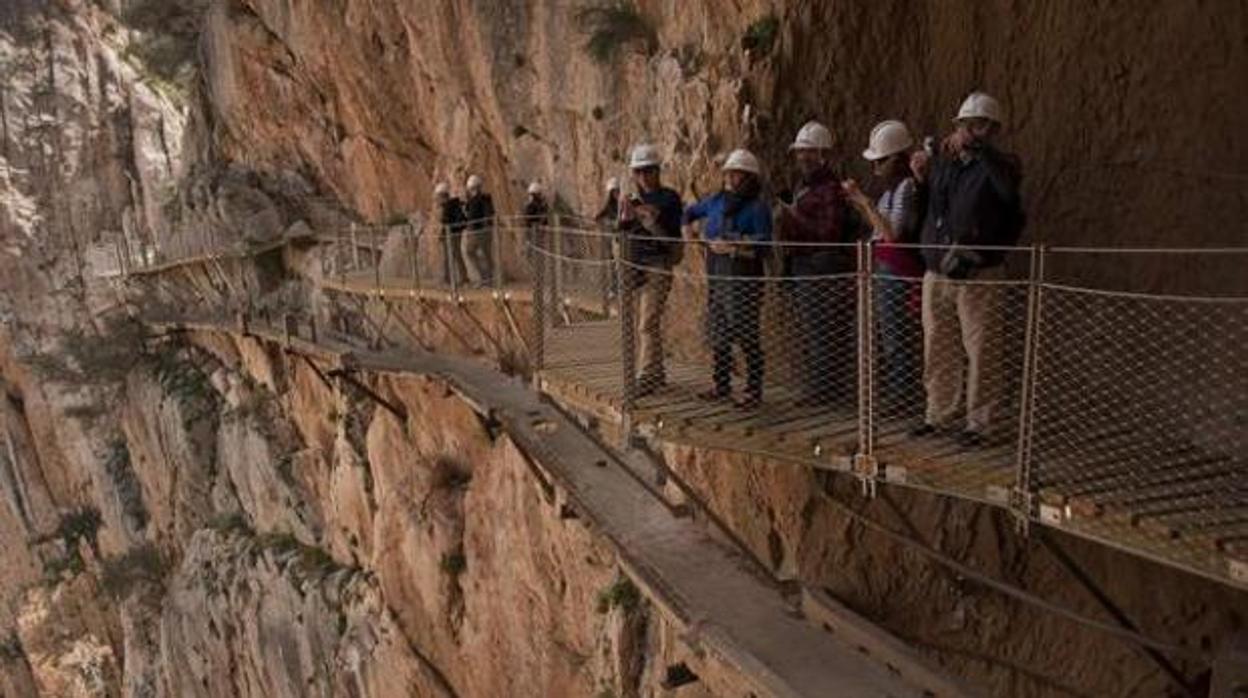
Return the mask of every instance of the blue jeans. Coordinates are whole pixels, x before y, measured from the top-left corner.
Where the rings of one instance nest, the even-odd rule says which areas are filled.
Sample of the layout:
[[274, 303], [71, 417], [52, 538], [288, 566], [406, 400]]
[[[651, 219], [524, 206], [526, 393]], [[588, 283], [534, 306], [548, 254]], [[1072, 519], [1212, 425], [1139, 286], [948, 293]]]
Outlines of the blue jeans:
[[918, 282], [877, 276], [873, 281], [873, 290], [878, 352], [876, 359], [877, 394], [883, 409], [898, 416], [918, 414], [924, 405], [920, 359], [922, 346], [921, 324], [911, 301], [918, 289]]

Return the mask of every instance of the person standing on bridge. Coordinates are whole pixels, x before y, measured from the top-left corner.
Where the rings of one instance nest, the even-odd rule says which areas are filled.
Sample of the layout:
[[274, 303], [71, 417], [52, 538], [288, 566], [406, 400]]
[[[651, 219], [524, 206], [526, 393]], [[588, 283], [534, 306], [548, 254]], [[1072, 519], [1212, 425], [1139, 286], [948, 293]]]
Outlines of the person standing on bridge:
[[479, 175], [473, 174], [467, 180], [466, 187], [467, 199], [464, 205], [467, 222], [467, 229], [463, 239], [463, 254], [471, 281], [477, 287], [487, 286], [493, 279], [493, 260], [492, 239], [495, 211], [491, 196], [483, 190], [483, 182]]
[[1016, 246], [1026, 221], [1020, 198], [1021, 165], [1018, 157], [998, 150], [993, 143], [1003, 124], [1002, 110], [997, 100], [979, 91], [967, 96], [955, 118], [956, 130], [944, 140], [940, 154], [917, 153], [912, 163], [916, 176], [930, 190], [922, 237], [926, 267], [922, 290], [922, 321], [924, 337], [924, 380], [927, 396], [925, 421], [911, 432], [919, 437], [954, 428], [962, 409], [965, 376], [965, 426], [957, 441], [966, 448], [980, 446], [990, 431], [1004, 392], [998, 356], [1001, 346], [999, 289], [991, 283], [1006, 278], [1004, 251], [974, 246]]
[[[613, 225], [618, 221], [620, 197], [620, 183], [618, 178], [610, 177], [605, 184], [605, 199], [602, 206], [594, 219], [602, 231]], [[619, 257], [618, 243], [613, 239], [609, 239], [604, 236], [601, 240], [600, 254], [603, 262], [612, 262]], [[613, 266], [607, 275], [607, 294], [610, 299], [618, 295], [618, 277]]]
[[770, 248], [762, 244], [772, 240], [772, 213], [770, 207], [761, 197], [761, 167], [757, 158], [748, 150], [734, 150], [723, 164], [725, 181], [723, 190], [689, 206], [684, 215], [685, 226], [705, 218], [703, 237], [707, 244], [706, 267], [708, 290], [706, 309], [706, 332], [713, 359], [713, 388], [698, 397], [713, 401], [729, 400], [731, 396], [732, 347], [735, 343], [742, 349], [746, 363], [746, 387], [744, 398], [736, 404], [743, 409], [756, 409], [761, 405], [764, 374], [764, 356], [759, 329], [759, 318], [763, 292], [764, 260]]
[[681, 226], [683, 207], [679, 194], [661, 183], [660, 170], [662, 163], [658, 148], [651, 144], [639, 144], [633, 148], [630, 157], [630, 169], [637, 192], [621, 199], [619, 215], [619, 230], [631, 236], [627, 258], [621, 261], [623, 268], [622, 281], [638, 303], [639, 355], [640, 372], [636, 396], [644, 397], [664, 386], [666, 382], [662, 321], [672, 281], [671, 269], [682, 257]]
[[921, 326], [919, 322], [919, 284], [924, 268], [918, 248], [898, 246], [918, 243], [923, 211], [919, 188], [910, 168], [910, 151], [915, 141], [908, 128], [901, 121], [890, 120], [879, 123], [872, 131], [863, 157], [871, 163], [874, 177], [884, 190], [877, 201], [873, 203], [852, 179], [843, 184], [849, 200], [872, 227], [874, 273], [872, 299], [878, 337], [882, 412], [891, 416], [915, 416], [915, 382], [920, 373]]
[[852, 275], [856, 271], [854, 242], [860, 237], [860, 221], [854, 213], [831, 162], [832, 137], [830, 131], [820, 123], [812, 121], [801, 127], [791, 147], [801, 176], [792, 205], [780, 205], [778, 221], [780, 237], [786, 244], [787, 266], [790, 281], [785, 284], [792, 294], [797, 317], [796, 347], [800, 361], [800, 406], [853, 408], [856, 391], [856, 292]]
[[457, 197], [451, 196], [449, 186], [441, 181], [435, 187], [435, 199], [439, 207], [444, 243], [444, 268], [443, 281], [448, 286], [463, 283], [467, 276], [461, 248], [461, 239], [466, 221], [462, 201]]
[[526, 247], [530, 264], [536, 264], [540, 259], [535, 248], [539, 248], [546, 243], [543, 235], [544, 229], [550, 225], [550, 208], [546, 200], [543, 186], [538, 181], [532, 181], [529, 186], [527, 192], [528, 198], [523, 209], [523, 218], [526, 231]]

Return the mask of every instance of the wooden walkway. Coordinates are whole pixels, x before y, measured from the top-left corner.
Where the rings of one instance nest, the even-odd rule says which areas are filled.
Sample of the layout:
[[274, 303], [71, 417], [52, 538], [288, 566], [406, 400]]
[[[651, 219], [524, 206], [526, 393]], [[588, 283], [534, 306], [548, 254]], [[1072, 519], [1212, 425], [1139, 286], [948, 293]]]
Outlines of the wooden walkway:
[[[376, 351], [358, 346], [346, 338], [323, 333], [313, 341], [274, 328], [248, 323], [242, 336], [283, 346], [285, 350], [346, 370], [429, 376], [442, 380], [486, 419], [499, 424], [538, 470], [553, 516], [568, 508], [611, 542], [630, 577], [679, 629], [681, 635], [742, 674], [744, 693], [785, 697], [867, 696], [875, 697], [975, 695], [973, 690], [936, 672], [908, 648], [845, 609], [814, 604], [818, 594], [804, 594], [802, 610], [838, 633], [828, 633], [804, 619], [740, 552], [707, 533], [703, 525], [673, 509], [612, 453], [528, 387], [472, 360], [407, 349]], [[163, 332], [199, 331], [240, 335], [240, 327], [221, 318], [152, 319], [148, 326]]]
[[[1179, 444], [1161, 444], [1140, 431], [1105, 435], [1096, 442], [1081, 434], [1082, 443], [1136, 442], [1141, 446], [1105, 457], [1073, 449], [1032, 469], [1031, 496], [1019, 492], [1017, 446], [1013, 439], [968, 451], [947, 438], [914, 438], [907, 434], [913, 420], [885, 419], [874, 425], [872, 459], [858, 460], [858, 475], [872, 477], [871, 463], [881, 481], [1005, 507], [1040, 523], [1248, 589], [1248, 473], [1240, 459], [1229, 460]], [[862, 452], [856, 410], [799, 408], [791, 391], [780, 385], [768, 386], [763, 407], [753, 413], [695, 398], [710, 387], [709, 366], [689, 361], [668, 361], [668, 387], [637, 402], [630, 416], [634, 425], [659, 439], [789, 461], [824, 470], [855, 471], [855, 455]], [[564, 403], [608, 421], [623, 421], [623, 381], [619, 326], [599, 296], [576, 292], [565, 295], [552, 314], [562, 325], [546, 330], [544, 367], [537, 376], [543, 390]], [[412, 278], [378, 278], [375, 269], [319, 278], [321, 287], [338, 293], [394, 301], [424, 299], [450, 303], [503, 302], [532, 303], [532, 282], [511, 282], [499, 288], [450, 288], [445, 285], [418, 283]], [[256, 255], [274, 247], [173, 262], [144, 270], [143, 274], [155, 274], [191, 264]]]
[[[696, 395], [711, 388], [710, 366], [669, 360], [667, 364], [668, 385], [654, 394], [637, 400], [632, 417], [635, 425], [667, 440], [759, 455], [837, 471], [852, 471], [853, 457], [859, 450], [859, 425], [856, 410], [799, 406], [795, 391], [783, 385], [766, 389], [763, 404], [758, 410], [744, 411], [729, 403], [707, 402]], [[1003, 504], [1014, 484], [1014, 444], [967, 450], [946, 439], [909, 439], [907, 432], [914, 422], [898, 420], [881, 424], [877, 430], [877, 453], [889, 481], [962, 495], [974, 499]], [[539, 377], [544, 390], [583, 409], [616, 422], [622, 421], [623, 383], [619, 322], [609, 321], [559, 327], [547, 332], [545, 366]]]
[[[1041, 522], [1168, 565], [1175, 565], [1211, 578], [1248, 588], [1248, 475], [1213, 457], [1200, 462], [1200, 471], [1173, 469], [1175, 454], [1152, 451], [1107, 464], [1072, 462], [1051, 469], [1083, 473], [1081, 477], [1041, 485], [1034, 505]], [[637, 401], [632, 414], [633, 426], [662, 440], [777, 459], [826, 470], [854, 472], [854, 455], [861, 452], [858, 419], [856, 411], [799, 407], [792, 392], [781, 386], [767, 389], [761, 409], [746, 412], [728, 403], [709, 403], [696, 395], [711, 388], [710, 366], [668, 360], [668, 386]], [[876, 425], [874, 453], [881, 477], [886, 482], [1009, 508], [1018, 486], [1017, 445], [1013, 440], [967, 450], [949, 438], [915, 438], [908, 433], [915, 420], [886, 420]], [[623, 418], [623, 378], [618, 321], [563, 326], [547, 332], [546, 363], [539, 376], [542, 390], [575, 409], [618, 424]]]

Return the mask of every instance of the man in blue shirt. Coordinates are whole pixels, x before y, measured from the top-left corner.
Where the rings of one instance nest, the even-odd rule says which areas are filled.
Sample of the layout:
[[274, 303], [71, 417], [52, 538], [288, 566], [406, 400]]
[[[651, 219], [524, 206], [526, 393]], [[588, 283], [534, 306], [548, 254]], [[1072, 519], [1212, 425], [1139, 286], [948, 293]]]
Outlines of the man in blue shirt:
[[730, 154], [724, 166], [725, 189], [688, 207], [684, 215], [685, 225], [706, 218], [703, 236], [707, 243], [706, 268], [708, 291], [706, 311], [706, 332], [713, 359], [713, 388], [699, 397], [714, 401], [728, 400], [731, 396], [732, 345], [738, 345], [745, 357], [747, 383], [744, 399], [736, 404], [743, 409], [756, 409], [761, 403], [764, 372], [764, 358], [759, 329], [759, 316], [763, 289], [764, 259], [769, 247], [760, 243], [770, 242], [772, 235], [772, 214], [769, 206], [761, 198], [761, 168], [756, 157], [747, 150], [736, 150]]
[[620, 207], [620, 230], [631, 234], [628, 259], [623, 262], [623, 281], [637, 296], [640, 334], [639, 351], [640, 373], [635, 397], [644, 397], [661, 388], [666, 383], [662, 328], [662, 320], [672, 281], [671, 268], [680, 260], [682, 249], [680, 227], [683, 204], [675, 191], [662, 185], [660, 179], [661, 160], [657, 147], [642, 143], [633, 149], [630, 159], [630, 167], [638, 193], [623, 198]]

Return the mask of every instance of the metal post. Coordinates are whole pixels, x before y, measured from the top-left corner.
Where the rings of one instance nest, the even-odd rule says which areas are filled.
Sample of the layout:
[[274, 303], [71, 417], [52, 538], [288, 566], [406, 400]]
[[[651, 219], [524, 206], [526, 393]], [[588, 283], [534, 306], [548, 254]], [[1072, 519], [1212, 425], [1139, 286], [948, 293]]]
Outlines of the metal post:
[[612, 278], [614, 267], [612, 263], [612, 240], [607, 234], [607, 226], [600, 224], [595, 228], [598, 242], [600, 246], [600, 261], [602, 265], [603, 272], [600, 279], [601, 285], [601, 310], [604, 318], [610, 318], [610, 309]]
[[561, 218], [556, 217], [553, 233], [553, 254], [552, 258], [554, 267], [553, 288], [553, 317], [557, 318], [561, 315], [558, 310], [563, 305], [565, 292], [563, 259], [564, 253], [564, 238]]
[[627, 266], [627, 260], [631, 260], [631, 236], [626, 228], [620, 232], [621, 249], [620, 258], [617, 263], [619, 271], [621, 300], [620, 306], [621, 347], [623, 390], [621, 409], [621, 434], [625, 448], [631, 446], [632, 434], [632, 415], [637, 392], [636, 360], [635, 285], [630, 277], [642, 273]]
[[501, 292], [503, 285], [504, 274], [502, 264], [503, 257], [502, 253], [503, 235], [500, 235], [500, 230], [496, 223], [496, 219], [491, 219], [489, 226], [486, 230], [487, 240], [489, 247], [489, 252], [492, 260], [493, 282], [493, 286], [495, 290]]
[[410, 247], [409, 245], [411, 269], [413, 277], [413, 289], [421, 289], [419, 254], [419, 240], [420, 236], [414, 223], [408, 222], [408, 229], [410, 243]]
[[858, 452], [855, 457], [854, 471], [861, 482], [864, 495], [875, 496], [878, 471], [873, 450], [874, 444], [874, 413], [872, 375], [874, 342], [870, 292], [871, 288], [871, 254], [873, 250], [868, 242], [859, 240], [856, 246], [857, 267], [856, 282], [856, 326], [858, 402]]
[[549, 227], [543, 225], [537, 229], [537, 239], [530, 242], [535, 246], [530, 252], [530, 257], [533, 261], [532, 269], [533, 345], [532, 361], [534, 379], [540, 389], [540, 373], [545, 366], [546, 293], [546, 240], [549, 234]]
[[384, 241], [383, 236], [387, 235], [389, 227], [378, 227], [373, 234], [374, 242], [370, 251], [370, 260], [373, 264], [375, 273], [375, 279], [376, 297], [382, 298], [381, 260], [384, 247]]
[[350, 236], [352, 267], [352, 271], [358, 271], [360, 267], [359, 248], [356, 225], [353, 221], [350, 225]]
[[1043, 245], [1032, 245], [1030, 256], [1027, 308], [1024, 342], [1023, 373], [1021, 384], [1020, 406], [1016, 460], [1017, 480], [1013, 494], [1010, 499], [1010, 507], [1020, 531], [1025, 531], [1032, 514], [1032, 495], [1030, 485], [1031, 445], [1034, 426], [1036, 393], [1036, 383], [1041, 335], [1041, 317], [1046, 251]]

